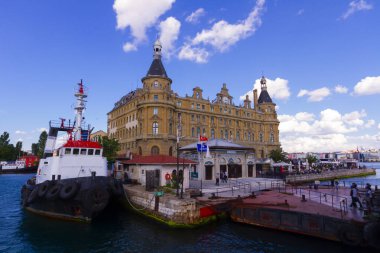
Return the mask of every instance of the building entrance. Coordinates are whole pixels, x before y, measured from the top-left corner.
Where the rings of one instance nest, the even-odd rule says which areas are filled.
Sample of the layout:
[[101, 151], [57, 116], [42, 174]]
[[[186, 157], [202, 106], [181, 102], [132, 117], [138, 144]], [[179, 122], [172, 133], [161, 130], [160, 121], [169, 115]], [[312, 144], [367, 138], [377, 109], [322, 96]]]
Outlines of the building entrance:
[[238, 164], [229, 164], [228, 167], [228, 177], [231, 178], [241, 178], [242, 176], [242, 166]]
[[210, 165], [206, 165], [205, 168], [205, 180], [212, 180], [212, 174], [213, 168], [212, 164], [210, 167]]

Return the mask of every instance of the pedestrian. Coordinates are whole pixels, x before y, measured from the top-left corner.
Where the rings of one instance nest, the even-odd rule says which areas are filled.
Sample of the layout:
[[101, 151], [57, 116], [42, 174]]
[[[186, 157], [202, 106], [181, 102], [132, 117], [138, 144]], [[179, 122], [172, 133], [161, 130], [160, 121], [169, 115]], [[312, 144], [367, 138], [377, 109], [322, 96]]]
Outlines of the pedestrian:
[[224, 176], [225, 183], [229, 182], [228, 181], [228, 177], [226, 172]]
[[334, 182], [336, 191], [340, 190], [339, 189], [339, 181], [338, 180], [334, 180], [336, 181]]
[[219, 186], [219, 177], [216, 177], [216, 186]]
[[365, 198], [367, 205], [368, 208], [373, 207], [373, 193], [371, 187], [372, 186], [368, 183], [367, 183], [365, 188], [366, 190], [366, 196], [365, 194], [366, 198]]
[[363, 209], [363, 206], [361, 202], [359, 197], [360, 197], [357, 187], [356, 183], [353, 183], [351, 187], [350, 195], [352, 200], [352, 202], [350, 206], [351, 207], [355, 207], [356, 209], [357, 205], [356, 203], [359, 203], [360, 209]]

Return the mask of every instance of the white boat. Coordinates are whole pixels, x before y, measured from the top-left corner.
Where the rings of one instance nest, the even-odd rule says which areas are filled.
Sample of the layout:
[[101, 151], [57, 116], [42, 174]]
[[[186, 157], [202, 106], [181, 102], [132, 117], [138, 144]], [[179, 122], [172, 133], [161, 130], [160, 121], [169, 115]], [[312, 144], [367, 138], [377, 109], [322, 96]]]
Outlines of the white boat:
[[[82, 126], [83, 112], [85, 108], [85, 99], [87, 96], [84, 92], [82, 81], [79, 84], [78, 92], [75, 95], [77, 99], [76, 108], [76, 118], [72, 125], [70, 121], [67, 124], [63, 118], [60, 122], [50, 122], [50, 126], [49, 133], [44, 152], [44, 158], [40, 160], [36, 176], [35, 178], [29, 180], [22, 188], [22, 204], [29, 211], [48, 216], [72, 220], [90, 221], [104, 210], [113, 196], [117, 196], [123, 194], [122, 185], [120, 181], [108, 176], [107, 165], [107, 161], [103, 154], [103, 148], [98, 142], [94, 142], [89, 139], [91, 131], [89, 127], [87, 129]], [[54, 149], [58, 133], [62, 131], [67, 132], [69, 137], [65, 144], [58, 149]]]

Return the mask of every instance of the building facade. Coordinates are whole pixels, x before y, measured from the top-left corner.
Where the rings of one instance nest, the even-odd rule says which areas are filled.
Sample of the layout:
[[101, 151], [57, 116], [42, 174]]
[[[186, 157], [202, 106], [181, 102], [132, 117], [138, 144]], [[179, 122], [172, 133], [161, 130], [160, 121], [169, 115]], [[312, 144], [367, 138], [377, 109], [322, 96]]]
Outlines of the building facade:
[[205, 136], [209, 139], [222, 139], [231, 141], [240, 145], [252, 148], [257, 159], [268, 157], [270, 151], [280, 147], [277, 115], [274, 104], [267, 90], [265, 77], [261, 78], [261, 91], [259, 97], [257, 90], [253, 91], [254, 96], [252, 104], [247, 95], [243, 105], [237, 106], [232, 103], [233, 97], [230, 95], [226, 84], [224, 84], [214, 100], [210, 100], [203, 97], [203, 91], [201, 87], [194, 87], [191, 96], [182, 97], [172, 90], [172, 81], [167, 74], [161, 60], [161, 52], [162, 46], [158, 40], [154, 45], [154, 54], [152, 63], [147, 73], [142, 79], [142, 87], [128, 93], [115, 103], [114, 107], [108, 114], [108, 124], [107, 133], [109, 137], [117, 139], [121, 145], [120, 153], [125, 154], [133, 153], [140, 155], [163, 155], [176, 156], [177, 132], [179, 137], [179, 146], [184, 146], [197, 141], [200, 135]]

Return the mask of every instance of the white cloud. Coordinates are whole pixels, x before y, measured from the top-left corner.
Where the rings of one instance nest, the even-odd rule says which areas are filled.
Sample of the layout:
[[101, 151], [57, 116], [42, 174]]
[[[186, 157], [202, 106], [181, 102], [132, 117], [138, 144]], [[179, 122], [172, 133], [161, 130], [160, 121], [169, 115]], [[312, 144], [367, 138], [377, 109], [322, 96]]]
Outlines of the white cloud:
[[123, 45], [123, 49], [125, 52], [136, 51], [137, 49], [136, 45], [132, 43], [128, 42], [127, 42]]
[[366, 77], [356, 84], [354, 88], [354, 94], [359, 95], [367, 95], [380, 94], [380, 76], [376, 76], [378, 77]]
[[365, 126], [365, 128], [370, 128], [375, 125], [376, 121], [375, 123], [375, 120], [371, 119], [372, 120], [368, 120]]
[[375, 124], [374, 120], [369, 120], [365, 123], [366, 112], [363, 110], [350, 112], [342, 115], [341, 113], [333, 109], [326, 109], [321, 111], [318, 118], [313, 114], [306, 112], [300, 112], [294, 115], [277, 115], [280, 122], [279, 131], [280, 129], [280, 141], [285, 151], [290, 152], [307, 152], [335, 151], [353, 149], [360, 145], [373, 146], [380, 135], [354, 135], [361, 132], [360, 130], [366, 128]]
[[364, 125], [364, 121], [362, 118], [366, 117], [367, 115], [364, 109], [359, 112], [360, 111], [354, 111], [350, 113], [344, 114], [342, 118], [344, 122], [348, 124], [349, 125], [363, 126]]
[[117, 29], [124, 30], [130, 27], [133, 40], [132, 44], [131, 42], [124, 44], [123, 48], [125, 52], [136, 50], [137, 45], [142, 41], [146, 40], [146, 29], [154, 25], [157, 21], [160, 16], [170, 9], [175, 0], [141, 0], [137, 1], [131, 0], [115, 0], [113, 8], [116, 13], [117, 26], [116, 27]]
[[206, 49], [197, 47], [191, 47], [190, 45], [186, 44], [182, 46], [179, 53], [178, 58], [182, 60], [188, 60], [193, 61], [199, 63], [205, 63], [207, 62], [210, 55], [208, 51]]
[[192, 23], [194, 24], [199, 22], [199, 18], [205, 15], [205, 10], [202, 8], [197, 9], [194, 13], [193, 11], [188, 17], [185, 18], [186, 22]]
[[160, 34], [160, 40], [162, 44], [162, 51], [164, 56], [168, 58], [172, 57], [171, 56], [174, 52], [174, 44], [177, 39], [178, 39], [178, 35], [180, 30], [181, 24], [178, 20], [173, 17], [168, 17], [166, 20], [161, 22], [159, 26]]
[[207, 56], [211, 55], [205, 47], [210, 47], [215, 50], [220, 52], [224, 52], [239, 41], [248, 37], [252, 35], [262, 23], [261, 19], [261, 15], [264, 9], [265, 0], [257, 0], [255, 6], [246, 19], [235, 24], [231, 24], [224, 20], [221, 20], [213, 24], [210, 29], [204, 29], [200, 32], [197, 33], [195, 37], [188, 42], [185, 43], [180, 52], [181, 57], [178, 58], [183, 59], [192, 60], [198, 62], [204, 62], [208, 60], [207, 57], [201, 59], [204, 61], [198, 61], [198, 57], [183, 57], [184, 52], [182, 51], [185, 50], [188, 52], [200, 51], [204, 56], [204, 52], [207, 52]]
[[43, 128], [38, 128], [37, 131], [40, 132], [46, 131], [47, 133], [47, 129], [42, 127]]
[[350, 16], [359, 11], [371, 10], [374, 7], [370, 4], [369, 4], [364, 0], [355, 0], [350, 2], [348, 8], [345, 13], [341, 16], [342, 19], [346, 19]]
[[[273, 80], [266, 78], [267, 89], [272, 99], [285, 100], [289, 98], [290, 96], [290, 92], [288, 84], [288, 80], [283, 79], [281, 78], [277, 78]], [[247, 91], [244, 95], [240, 96], [240, 100], [244, 100], [246, 97], [246, 95], [249, 95], [250, 100], [253, 101], [253, 90]], [[253, 84], [253, 89], [257, 89], [259, 92], [261, 89], [260, 79], [256, 79], [254, 85]]]
[[380, 130], [380, 124], [379, 122], [378, 127]]
[[297, 15], [302, 15], [304, 13], [304, 9], [300, 9], [299, 11], [298, 9]]
[[322, 88], [310, 91], [304, 89], [300, 90], [297, 96], [298, 97], [308, 96], [308, 101], [313, 102], [317, 102], [321, 101], [325, 98], [330, 95], [330, 91], [328, 88], [324, 87]]
[[335, 88], [335, 91], [336, 93], [345, 94], [348, 92], [348, 88], [341, 85], [337, 85]]
[[21, 135], [25, 135], [28, 133], [26, 131], [18, 130], [17, 131], [16, 129], [15, 134]]
[[313, 121], [315, 117], [315, 115], [311, 113], [304, 112], [300, 112], [295, 115], [295, 119], [299, 121]]

